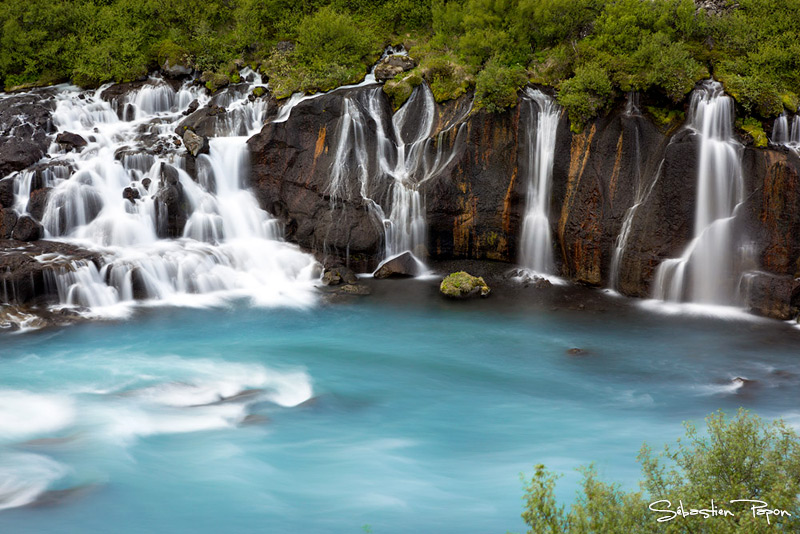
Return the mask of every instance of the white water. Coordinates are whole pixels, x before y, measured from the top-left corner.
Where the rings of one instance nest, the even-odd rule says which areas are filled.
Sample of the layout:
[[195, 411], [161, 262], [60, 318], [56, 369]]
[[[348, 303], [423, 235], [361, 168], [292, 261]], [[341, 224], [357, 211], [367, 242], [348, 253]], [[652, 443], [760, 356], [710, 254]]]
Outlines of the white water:
[[[384, 229], [385, 241], [384, 259], [409, 251], [423, 261], [427, 253], [425, 243], [426, 238], [425, 201], [419, 189], [422, 184], [439, 174], [455, 157], [456, 149], [446, 151], [444, 139], [447, 130], [441, 131], [437, 137], [433, 135], [438, 118], [434, 98], [429, 88], [423, 84], [417, 88], [401, 109], [388, 122], [383, 111], [383, 92], [379, 86], [366, 93], [344, 97], [344, 111], [340, 123], [328, 190], [332, 210], [338, 201], [362, 199]], [[454, 148], [460, 144], [460, 125]]]
[[526, 88], [524, 101], [530, 110], [526, 127], [527, 163], [525, 167], [527, 188], [526, 211], [522, 227], [521, 246], [521, 263], [523, 267], [537, 273], [548, 274], [552, 272], [553, 266], [552, 240], [549, 219], [550, 200], [557, 128], [561, 110], [554, 99], [538, 90]]
[[699, 160], [697, 172], [697, 196], [693, 239], [681, 257], [664, 261], [657, 269], [654, 285], [654, 297], [664, 301], [728, 305], [736, 303], [736, 263], [739, 245], [732, 231], [736, 209], [743, 199], [743, 183], [741, 163], [742, 146], [733, 136], [734, 111], [732, 98], [724, 94], [721, 83], [708, 81], [693, 92], [688, 127], [694, 130], [699, 138]]
[[775, 120], [773, 129], [772, 144], [785, 146], [796, 150], [800, 150], [800, 114], [795, 116], [790, 125], [788, 116], [784, 113]]
[[[259, 208], [256, 198], [247, 188], [248, 159], [247, 138], [263, 126], [267, 103], [265, 99], [248, 100], [253, 87], [262, 84], [259, 76], [246, 68], [241, 75], [254, 83], [231, 88], [214, 97], [213, 103], [227, 107], [216, 123], [215, 138], [210, 139], [210, 153], [196, 158], [198, 183], [184, 170], [188, 154], [174, 144], [174, 131], [188, 105], [196, 99], [202, 108], [211, 99], [204, 91], [188, 82], [176, 91], [161, 79], [151, 78], [146, 85], [110, 104], [99, 97], [106, 87], [88, 93], [71, 86], [60, 86], [53, 121], [58, 131], [81, 134], [90, 144], [79, 152], [64, 152], [55, 141], [49, 151], [56, 166], [17, 174], [15, 209], [24, 214], [34, 182], [53, 187], [42, 220], [47, 238], [72, 242], [102, 252], [105, 263], [100, 269], [90, 262], [73, 263], [69, 268], [54, 269], [52, 283], [57, 289], [62, 305], [87, 307], [97, 314], [117, 314], [138, 298], [173, 304], [209, 304], [220, 297], [245, 296], [258, 305], [308, 305], [313, 302], [312, 277], [316, 266], [312, 257], [281, 241], [282, 231], [274, 217]], [[169, 178], [177, 180], [188, 217], [181, 238], [167, 239], [166, 208], [158, 194]], [[132, 201], [123, 198], [124, 189], [130, 188], [140, 197]], [[155, 154], [157, 145], [165, 147]]]

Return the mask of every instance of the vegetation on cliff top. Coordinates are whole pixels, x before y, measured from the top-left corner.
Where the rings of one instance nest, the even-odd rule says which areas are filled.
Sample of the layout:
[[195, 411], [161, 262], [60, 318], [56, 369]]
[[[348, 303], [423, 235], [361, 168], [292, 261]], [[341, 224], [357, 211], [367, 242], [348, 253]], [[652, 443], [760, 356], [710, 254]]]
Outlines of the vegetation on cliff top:
[[[618, 486], [600, 481], [593, 466], [583, 469], [583, 487], [576, 503], [568, 510], [557, 504], [554, 492], [557, 477], [539, 465], [525, 488], [525, 509], [522, 516], [533, 534], [564, 534], [599, 532], [611, 534], [646, 533], [744, 533], [797, 532], [800, 522], [800, 439], [796, 433], [782, 422], [769, 423], [741, 409], [734, 418], [728, 419], [721, 411], [707, 417], [707, 435], [701, 435], [693, 424], [686, 424], [686, 437], [657, 455], [645, 444], [639, 456], [644, 478], [641, 484], [642, 492], [624, 492]], [[672, 516], [667, 512], [654, 512], [648, 509], [651, 502], [655, 510], [677, 510], [680, 501], [688, 514], [693, 509], [711, 509], [712, 498], [717, 510], [729, 510], [733, 515], [676, 517], [672, 520], [658, 522], [657, 518]], [[770, 511], [785, 510], [789, 515], [773, 514], [768, 517], [751, 511], [752, 503], [730, 503], [739, 499], [764, 500]]]
[[747, 113], [766, 118], [780, 113], [786, 106], [796, 112], [800, 80], [800, 0], [757, 0], [719, 1], [714, 14], [697, 8], [693, 0], [212, 0], [200, 3], [187, 0], [78, 0], [74, 1], [6, 0], [0, 4], [0, 83], [6, 87], [48, 84], [69, 79], [87, 87], [107, 82], [132, 80], [165, 63], [190, 65], [215, 80], [232, 76], [241, 61], [262, 68], [279, 98], [298, 91], [324, 90], [360, 79], [387, 43], [405, 42], [419, 62], [417, 69], [400, 75], [385, 87], [398, 106], [423, 79], [429, 83], [438, 101], [454, 98], [474, 89], [477, 106], [497, 112], [515, 104], [517, 90], [530, 81], [555, 87], [574, 124], [579, 125], [606, 111], [618, 97], [630, 90], [649, 92], [664, 102], [680, 102], [700, 78], [716, 75]]

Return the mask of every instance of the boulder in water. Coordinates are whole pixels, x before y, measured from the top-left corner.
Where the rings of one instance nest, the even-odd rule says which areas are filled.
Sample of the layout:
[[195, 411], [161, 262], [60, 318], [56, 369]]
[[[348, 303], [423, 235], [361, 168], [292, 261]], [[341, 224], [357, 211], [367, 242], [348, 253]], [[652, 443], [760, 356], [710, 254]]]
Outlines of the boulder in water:
[[207, 154], [209, 151], [209, 143], [207, 138], [197, 134], [191, 130], [186, 130], [183, 136], [183, 142], [190, 154], [194, 157], [196, 157], [201, 154]]
[[43, 226], [29, 215], [24, 215], [19, 217], [12, 233], [12, 238], [16, 240], [29, 242], [39, 240], [43, 235]]
[[122, 195], [124, 199], [128, 200], [132, 203], [136, 203], [134, 201], [140, 198], [140, 194], [137, 189], [130, 187], [126, 187], [123, 191]]
[[183, 113], [183, 115], [189, 115], [195, 112], [199, 107], [199, 101], [196, 99], [191, 102], [187, 108]]
[[405, 252], [401, 254], [386, 260], [378, 267], [374, 273], [374, 277], [378, 279], [384, 279], [394, 277], [412, 277], [423, 273], [423, 266], [411, 252]]
[[325, 270], [322, 279], [322, 284], [332, 286], [342, 284], [353, 284], [357, 283], [358, 279], [355, 273], [349, 268], [342, 266], [335, 266]]
[[88, 145], [86, 140], [80, 135], [70, 132], [62, 132], [57, 135], [56, 142], [65, 150], [69, 151], [74, 150], [78, 150]]
[[468, 298], [478, 296], [485, 297], [489, 296], [491, 290], [482, 277], [475, 277], [463, 271], [460, 271], [449, 275], [443, 279], [440, 285], [440, 292], [444, 295], [451, 298]]

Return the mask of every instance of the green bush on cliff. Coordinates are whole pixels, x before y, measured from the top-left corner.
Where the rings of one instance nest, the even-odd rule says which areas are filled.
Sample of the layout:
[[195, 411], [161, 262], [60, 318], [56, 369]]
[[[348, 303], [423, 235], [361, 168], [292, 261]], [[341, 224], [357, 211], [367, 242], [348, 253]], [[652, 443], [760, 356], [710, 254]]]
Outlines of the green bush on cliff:
[[[699, 534], [723, 533], [752, 534], [779, 532], [797, 532], [800, 528], [800, 443], [798, 435], [781, 421], [769, 423], [741, 409], [734, 418], [728, 419], [721, 411], [707, 417], [707, 435], [701, 435], [694, 425], [686, 424], [686, 437], [657, 455], [645, 444], [639, 456], [644, 478], [640, 492], [625, 492], [618, 485], [601, 482], [593, 466], [582, 469], [584, 478], [577, 502], [568, 509], [557, 504], [554, 494], [557, 477], [538, 464], [532, 478], [525, 486], [525, 507], [522, 517], [535, 534], [572, 534], [594, 532], [610, 534], [646, 533], [661, 534], [692, 532]], [[654, 512], [649, 509], [650, 502], [655, 510], [677, 510], [680, 500], [686, 509], [709, 509], [713, 498], [716, 507], [730, 510], [736, 517], [716, 516], [705, 519], [701, 516], [677, 517], [670, 521], [657, 522], [657, 518], [672, 515], [665, 512]], [[769, 524], [764, 516], [754, 516], [750, 509], [751, 503], [729, 503], [738, 499], [755, 499], [768, 503], [770, 509], [786, 510], [791, 516], [770, 516]]]
[[477, 75], [475, 94], [475, 107], [482, 107], [491, 112], [498, 112], [516, 104], [518, 91], [527, 83], [527, 77], [525, 71], [522, 67], [504, 67], [491, 62]]

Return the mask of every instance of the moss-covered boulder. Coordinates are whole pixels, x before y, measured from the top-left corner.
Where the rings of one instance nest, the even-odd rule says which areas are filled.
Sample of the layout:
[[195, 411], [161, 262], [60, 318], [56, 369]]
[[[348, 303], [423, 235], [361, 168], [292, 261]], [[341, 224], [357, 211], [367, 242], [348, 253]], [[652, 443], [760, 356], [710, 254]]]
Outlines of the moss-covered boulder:
[[449, 275], [443, 279], [440, 285], [440, 292], [444, 295], [451, 298], [467, 298], [477, 296], [486, 297], [490, 294], [491, 290], [482, 277], [475, 277], [463, 271], [460, 271]]

